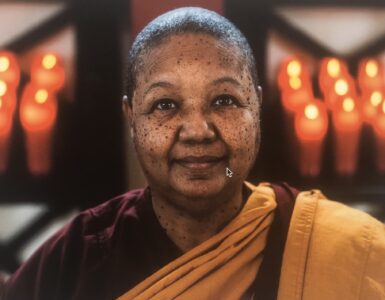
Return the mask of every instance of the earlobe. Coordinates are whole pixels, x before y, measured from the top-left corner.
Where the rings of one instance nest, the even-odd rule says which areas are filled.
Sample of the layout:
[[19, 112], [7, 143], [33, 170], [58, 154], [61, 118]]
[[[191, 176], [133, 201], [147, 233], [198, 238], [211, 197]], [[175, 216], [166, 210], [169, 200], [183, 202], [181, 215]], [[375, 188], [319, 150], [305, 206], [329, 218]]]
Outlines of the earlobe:
[[257, 93], [257, 95], [259, 103], [260, 104], [262, 103], [263, 95], [263, 93], [262, 88], [259, 84], [256, 89]]
[[124, 94], [122, 101], [122, 107], [124, 114], [127, 119], [128, 122], [130, 126], [130, 135], [132, 139], [134, 136], [134, 132], [132, 122], [132, 108], [128, 100], [128, 97], [125, 95]]
[[125, 116], [130, 124], [132, 123], [132, 108], [128, 100], [128, 98], [125, 94], [122, 99], [122, 109], [124, 113]]

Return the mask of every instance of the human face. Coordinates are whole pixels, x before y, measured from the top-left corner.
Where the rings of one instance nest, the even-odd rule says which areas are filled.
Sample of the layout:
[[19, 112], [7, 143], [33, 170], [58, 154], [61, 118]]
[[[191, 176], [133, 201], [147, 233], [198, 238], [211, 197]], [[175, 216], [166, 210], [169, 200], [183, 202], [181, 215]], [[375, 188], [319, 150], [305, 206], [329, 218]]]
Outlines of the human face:
[[[142, 66], [137, 79], [137, 86], [134, 92], [132, 106], [129, 110], [135, 147], [143, 169], [152, 189], [172, 197], [188, 199], [186, 203], [177, 203], [183, 205], [192, 200], [230, 196], [229, 192], [241, 187], [253, 164], [257, 153], [259, 129], [259, 111], [257, 95], [249, 71], [237, 48], [228, 46], [218, 39], [202, 34], [182, 34], [172, 36], [158, 46], [142, 55]], [[234, 173], [231, 177], [226, 176], [226, 167]]]

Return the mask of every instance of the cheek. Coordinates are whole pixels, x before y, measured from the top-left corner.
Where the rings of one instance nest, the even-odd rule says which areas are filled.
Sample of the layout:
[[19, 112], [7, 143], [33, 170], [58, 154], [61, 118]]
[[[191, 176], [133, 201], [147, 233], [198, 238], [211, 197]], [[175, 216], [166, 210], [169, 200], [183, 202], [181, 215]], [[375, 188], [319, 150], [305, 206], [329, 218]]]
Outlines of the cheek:
[[159, 165], [167, 163], [167, 157], [171, 147], [172, 143], [172, 128], [168, 125], [163, 125], [160, 123], [147, 118], [143, 120], [137, 122], [134, 126], [134, 130], [135, 134], [134, 137], [134, 141], [138, 155], [146, 164]]
[[232, 159], [237, 162], [237, 164], [247, 165], [253, 162], [255, 158], [256, 152], [256, 146], [257, 134], [259, 129], [255, 117], [252, 112], [247, 110], [248, 111], [242, 111], [239, 113], [233, 114], [232, 118], [227, 118], [226, 121], [220, 122], [221, 126], [219, 128], [222, 134], [223, 138], [225, 142], [230, 148]]

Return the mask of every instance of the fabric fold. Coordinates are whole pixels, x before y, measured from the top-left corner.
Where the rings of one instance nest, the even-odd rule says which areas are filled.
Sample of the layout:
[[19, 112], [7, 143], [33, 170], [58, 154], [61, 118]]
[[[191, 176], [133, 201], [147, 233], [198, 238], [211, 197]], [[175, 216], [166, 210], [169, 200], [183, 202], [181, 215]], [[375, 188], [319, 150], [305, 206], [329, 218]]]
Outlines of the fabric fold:
[[249, 183], [245, 183], [252, 191], [241, 212], [226, 226], [217, 234], [164, 267], [149, 277], [119, 298], [119, 300], [138, 299], [225, 299], [240, 299], [255, 279], [263, 258], [263, 251], [266, 245], [267, 234], [274, 217], [274, 211], [276, 207], [275, 195], [271, 188], [264, 186], [254, 186]]

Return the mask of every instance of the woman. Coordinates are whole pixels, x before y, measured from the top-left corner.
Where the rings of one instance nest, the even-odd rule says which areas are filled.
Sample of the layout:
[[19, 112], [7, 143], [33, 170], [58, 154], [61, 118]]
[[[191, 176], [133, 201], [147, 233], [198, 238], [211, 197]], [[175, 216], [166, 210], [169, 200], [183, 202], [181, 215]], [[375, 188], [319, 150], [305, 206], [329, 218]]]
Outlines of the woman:
[[[130, 51], [128, 68], [127, 95], [124, 99], [124, 109], [131, 126], [131, 133], [140, 162], [150, 186], [143, 190], [135, 190], [82, 213], [70, 224], [54, 236], [6, 283], [3, 299], [207, 299], [384, 299], [385, 271], [385, 240], [384, 225], [365, 214], [326, 199], [317, 191], [299, 193], [289, 187], [264, 184], [256, 186], [244, 181], [253, 165], [258, 152], [260, 136], [259, 119], [261, 95], [257, 80], [254, 58], [244, 36], [228, 21], [215, 13], [196, 8], [185, 8], [170, 12], [157, 18], [139, 34]], [[295, 207], [290, 221], [295, 197]]]

